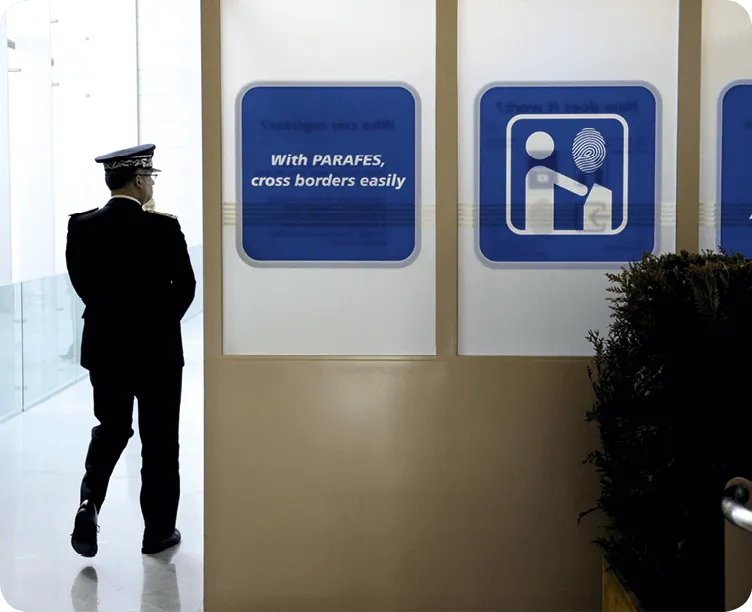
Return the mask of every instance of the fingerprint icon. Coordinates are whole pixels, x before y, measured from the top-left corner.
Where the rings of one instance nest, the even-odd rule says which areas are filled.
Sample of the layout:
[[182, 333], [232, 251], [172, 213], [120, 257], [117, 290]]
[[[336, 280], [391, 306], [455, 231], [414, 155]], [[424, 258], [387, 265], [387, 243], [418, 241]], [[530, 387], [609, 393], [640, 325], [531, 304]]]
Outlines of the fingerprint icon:
[[576, 166], [583, 172], [588, 173], [596, 172], [603, 164], [606, 158], [606, 143], [604, 138], [600, 132], [593, 128], [584, 128], [575, 138], [572, 151]]

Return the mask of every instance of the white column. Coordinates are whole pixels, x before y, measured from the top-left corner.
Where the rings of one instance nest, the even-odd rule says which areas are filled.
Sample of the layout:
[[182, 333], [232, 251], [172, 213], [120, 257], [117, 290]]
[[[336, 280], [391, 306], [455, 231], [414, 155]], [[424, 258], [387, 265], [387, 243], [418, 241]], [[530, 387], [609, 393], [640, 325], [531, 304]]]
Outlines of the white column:
[[156, 143], [155, 165], [164, 170], [155, 187], [155, 201], [158, 209], [178, 215], [189, 246], [202, 245], [202, 176], [201, 89], [200, 0], [138, 0], [140, 134], [142, 143]]
[[10, 182], [9, 132], [8, 83], [8, 50], [6, 21], [4, 17], [0, 19], [0, 286], [11, 283], [11, 247]]
[[54, 229], [54, 207], [52, 183], [52, 83], [50, 41], [50, 0], [35, 0], [12, 5], [6, 14], [9, 35], [16, 43], [15, 58], [21, 71], [9, 74], [10, 142], [10, 181], [11, 201], [12, 269], [13, 281], [17, 282], [52, 275], [54, 271], [55, 250]]

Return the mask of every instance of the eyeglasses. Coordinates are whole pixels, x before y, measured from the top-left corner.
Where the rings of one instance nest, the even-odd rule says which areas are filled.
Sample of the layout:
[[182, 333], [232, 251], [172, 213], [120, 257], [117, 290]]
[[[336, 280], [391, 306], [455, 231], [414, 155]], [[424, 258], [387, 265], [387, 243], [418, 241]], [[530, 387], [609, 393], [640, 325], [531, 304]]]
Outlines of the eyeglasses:
[[153, 182], [155, 182], [157, 177], [157, 173], [137, 173], [138, 177], [139, 176], [151, 178]]

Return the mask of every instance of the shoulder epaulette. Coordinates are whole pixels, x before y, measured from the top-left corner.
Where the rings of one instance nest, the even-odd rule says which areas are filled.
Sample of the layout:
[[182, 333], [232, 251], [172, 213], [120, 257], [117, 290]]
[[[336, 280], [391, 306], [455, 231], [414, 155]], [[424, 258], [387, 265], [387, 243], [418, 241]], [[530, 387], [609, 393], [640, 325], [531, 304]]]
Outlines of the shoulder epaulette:
[[88, 214], [94, 212], [98, 210], [98, 208], [96, 208], [86, 211], [73, 213], [69, 214], [70, 217], [74, 217], [83, 215]]
[[149, 213], [166, 217], [174, 219], [177, 219], [177, 216], [172, 214], [155, 210], [148, 210]]

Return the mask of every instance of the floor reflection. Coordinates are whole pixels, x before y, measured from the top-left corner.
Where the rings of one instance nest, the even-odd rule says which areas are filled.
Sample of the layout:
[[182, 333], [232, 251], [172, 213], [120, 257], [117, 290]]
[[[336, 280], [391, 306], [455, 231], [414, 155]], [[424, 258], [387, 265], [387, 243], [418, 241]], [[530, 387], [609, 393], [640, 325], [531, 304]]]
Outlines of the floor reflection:
[[71, 602], [75, 612], [99, 612], [99, 608], [98, 575], [94, 567], [86, 567], [76, 576], [71, 589]]
[[[143, 556], [143, 578], [141, 600], [141, 612], [182, 612], [177, 569], [172, 559], [181, 547], [177, 546], [158, 555], [150, 556]], [[114, 609], [105, 602], [100, 602], [99, 591], [100, 582], [96, 568], [91, 565], [81, 570], [74, 580], [71, 589], [70, 597], [74, 612], [103, 612]]]

